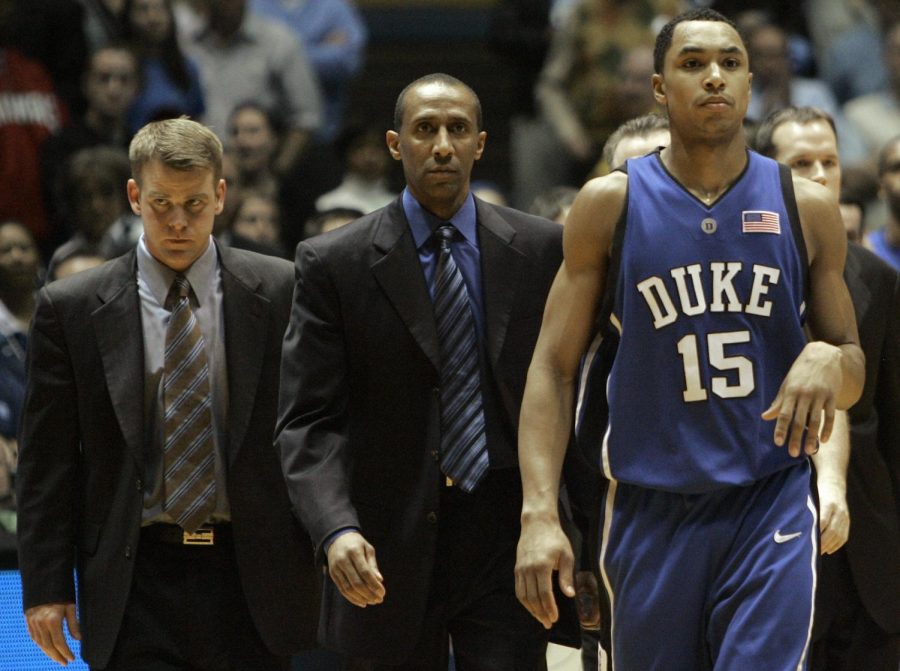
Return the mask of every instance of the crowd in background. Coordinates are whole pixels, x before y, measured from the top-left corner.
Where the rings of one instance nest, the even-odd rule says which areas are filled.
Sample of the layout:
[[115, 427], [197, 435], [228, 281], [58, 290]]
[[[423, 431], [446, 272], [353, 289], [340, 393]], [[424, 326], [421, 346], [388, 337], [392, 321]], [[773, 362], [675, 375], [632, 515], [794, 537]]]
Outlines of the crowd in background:
[[[126, 149], [134, 132], [149, 121], [187, 114], [210, 125], [226, 145], [227, 206], [217, 220], [216, 234], [223, 243], [289, 258], [297, 241], [335, 227], [393, 201], [400, 186], [380, 128], [365, 121], [367, 110], [354, 108], [353, 83], [363, 74], [369, 31], [362, 12], [349, 0], [0, 0], [0, 436], [0, 528], [15, 529], [8, 475], [14, 470], [16, 419], [24, 387], [24, 351], [35, 286], [100, 263], [125, 251], [139, 240], [142, 225], [129, 206], [124, 186], [131, 173]], [[788, 105], [813, 105], [830, 113], [838, 128], [844, 173], [844, 201], [861, 209], [859, 239], [874, 235], [896, 266], [900, 252], [900, 204], [880, 200], [877, 157], [885, 141], [900, 133], [900, 6], [895, 0], [717, 1], [644, 0], [498, 0], [485, 30], [489, 45], [515, 84], [515, 117], [491, 120], [491, 127], [509, 123], [509, 184], [472, 184], [477, 196], [559, 218], [559, 196], [567, 203], [585, 179], [611, 169], [600, 153], [609, 135], [625, 120], [656, 110], [651, 88], [654, 36], [663, 21], [690, 5], [709, 5], [735, 18], [746, 36], [754, 79], [748, 123], [757, 124], [773, 111]]]

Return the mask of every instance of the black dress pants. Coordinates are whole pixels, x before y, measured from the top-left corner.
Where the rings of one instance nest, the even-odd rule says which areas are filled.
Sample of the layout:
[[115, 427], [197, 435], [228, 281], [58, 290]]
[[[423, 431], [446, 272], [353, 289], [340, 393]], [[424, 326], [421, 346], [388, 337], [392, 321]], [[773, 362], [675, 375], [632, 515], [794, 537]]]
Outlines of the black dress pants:
[[161, 539], [157, 529], [145, 528], [141, 535], [131, 590], [114, 652], [106, 671], [287, 671], [290, 658], [273, 655], [266, 647], [253, 624], [241, 587], [228, 525], [219, 527], [215, 546], [180, 545]]
[[345, 659], [342, 668], [346, 671], [447, 671], [451, 645], [456, 671], [545, 671], [548, 634], [518, 601], [515, 595], [514, 567], [520, 527], [521, 487], [518, 472], [515, 468], [489, 472], [473, 493], [468, 494], [455, 487], [442, 487], [439, 517], [438, 544], [431, 589], [421, 634], [412, 657], [403, 665], [386, 665], [355, 658]]
[[871, 617], [861, 601], [847, 560], [846, 551], [842, 549], [836, 553], [822, 558], [816, 600], [816, 607], [813, 638], [808, 667], [810, 671], [897, 671], [900, 664], [900, 636], [885, 632]]

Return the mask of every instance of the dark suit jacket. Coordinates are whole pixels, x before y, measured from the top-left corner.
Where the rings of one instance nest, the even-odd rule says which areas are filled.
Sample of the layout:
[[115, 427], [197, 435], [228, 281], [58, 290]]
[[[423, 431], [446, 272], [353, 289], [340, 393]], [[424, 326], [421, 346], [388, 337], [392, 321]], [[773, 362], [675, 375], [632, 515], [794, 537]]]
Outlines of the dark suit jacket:
[[[873, 619], [884, 631], [900, 633], [900, 275], [875, 255], [858, 245], [850, 244], [844, 274], [854, 305], [862, 348], [866, 358], [866, 379], [861, 399], [849, 410], [851, 447], [847, 478], [847, 495], [851, 524], [849, 537], [844, 549], [860, 599]], [[820, 590], [828, 590], [830, 557], [825, 556]], [[831, 613], [820, 611], [817, 605], [817, 617], [827, 619]]]
[[[78, 570], [78, 598], [83, 638], [82, 657], [92, 666], [104, 667], [114, 647], [130, 588], [141, 523], [144, 469], [143, 354], [140, 303], [137, 290], [135, 251], [98, 267], [42, 288], [29, 340], [29, 380], [21, 436], [18, 481], [20, 563], [25, 607], [74, 600], [73, 562]], [[250, 612], [264, 641], [275, 653], [286, 654], [314, 644], [319, 586], [310, 543], [293, 516], [272, 438], [275, 424], [281, 343], [290, 310], [292, 275], [288, 262], [242, 251], [220, 248], [227, 371], [229, 385], [227, 482], [237, 563]]]
[[[350, 605], [326, 576], [319, 632], [322, 644], [353, 656], [400, 662], [411, 652], [423, 623], [435, 559], [440, 493], [439, 345], [431, 301], [401, 200], [335, 231], [303, 242], [297, 248], [297, 283], [291, 320], [284, 344], [281, 401], [277, 439], [292, 501], [323, 561], [323, 541], [341, 527], [357, 527], [374, 547], [387, 592], [384, 603], [363, 609]], [[526, 373], [539, 330], [547, 292], [561, 261], [561, 228], [547, 221], [506, 208], [493, 207], [476, 199], [486, 322], [486, 347], [498, 417], [509, 440], [488, 440], [492, 463], [515, 464], [515, 436]]]

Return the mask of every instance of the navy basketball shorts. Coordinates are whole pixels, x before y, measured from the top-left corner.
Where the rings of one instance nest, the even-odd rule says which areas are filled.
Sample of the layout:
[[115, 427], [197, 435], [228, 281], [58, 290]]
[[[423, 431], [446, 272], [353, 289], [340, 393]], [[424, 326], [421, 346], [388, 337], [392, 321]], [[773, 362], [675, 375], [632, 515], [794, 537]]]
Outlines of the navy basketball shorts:
[[706, 494], [684, 495], [611, 482], [603, 507], [599, 569], [611, 599], [611, 669], [618, 671], [726, 671], [796, 671], [805, 669], [812, 627], [818, 553], [818, 514], [811, 492], [812, 476], [808, 461], [778, 472], [747, 487], [732, 487]]

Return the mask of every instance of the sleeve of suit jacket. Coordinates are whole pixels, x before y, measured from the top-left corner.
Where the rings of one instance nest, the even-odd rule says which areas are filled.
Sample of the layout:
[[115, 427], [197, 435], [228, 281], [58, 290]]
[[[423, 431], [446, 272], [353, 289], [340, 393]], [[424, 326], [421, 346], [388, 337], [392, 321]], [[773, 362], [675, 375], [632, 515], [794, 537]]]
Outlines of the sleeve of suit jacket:
[[23, 582], [23, 602], [25, 609], [45, 603], [75, 601], [73, 578], [76, 536], [75, 511], [81, 507], [76, 500], [76, 487], [79, 475], [79, 448], [76, 386], [66, 339], [55, 307], [47, 290], [43, 289], [40, 294], [28, 342], [27, 375], [28, 381], [19, 441], [20, 448], [17, 487], [20, 568]]
[[359, 521], [350, 500], [347, 405], [347, 362], [341, 317], [340, 298], [325, 263], [314, 248], [307, 243], [300, 243], [296, 257], [296, 280], [291, 316], [283, 348], [279, 411], [276, 440], [281, 456], [283, 470], [295, 512], [307, 530], [315, 546], [318, 559], [322, 561], [322, 543], [337, 530], [347, 527], [359, 527]]
[[878, 406], [879, 437], [878, 444], [884, 452], [883, 456], [888, 466], [893, 488], [894, 501], [897, 507], [897, 519], [900, 520], [900, 410], [898, 410], [898, 398], [900, 398], [900, 274], [895, 273], [892, 297], [885, 334], [885, 340], [878, 380], [879, 388], [875, 396]]

